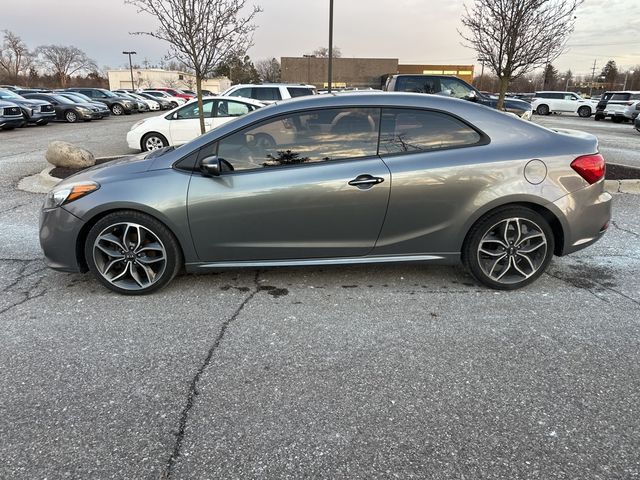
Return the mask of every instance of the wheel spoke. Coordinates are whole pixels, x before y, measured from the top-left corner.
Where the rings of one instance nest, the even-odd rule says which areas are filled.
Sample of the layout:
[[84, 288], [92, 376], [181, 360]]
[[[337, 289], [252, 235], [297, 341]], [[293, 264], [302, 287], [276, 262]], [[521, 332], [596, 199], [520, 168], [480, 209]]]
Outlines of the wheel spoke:
[[152, 242], [142, 245], [142, 246], [135, 249], [134, 250], [135, 253], [140, 253], [150, 251], [158, 251], [163, 253], [164, 249], [160, 243], [156, 242]]
[[135, 282], [140, 286], [138, 287], [144, 288], [145, 284], [143, 282], [141, 277], [140, 276], [134, 263], [130, 263], [129, 265], [129, 269], [131, 274], [131, 276]]
[[518, 258], [522, 258], [526, 260], [529, 265], [531, 269], [531, 273], [533, 274], [537, 270], [534, 265], [531, 259], [526, 255], [522, 254], [522, 252], [517, 253], [517, 255]]
[[106, 276], [109, 272], [112, 267], [118, 263], [125, 261], [123, 256], [122, 258], [118, 258], [114, 259], [107, 263], [103, 271], [102, 270], [102, 274]]
[[497, 267], [500, 262], [501, 261], [507, 257], [507, 254], [502, 254], [499, 258], [495, 260], [488, 274], [491, 278], [492, 277], [496, 267]]
[[122, 254], [120, 250], [116, 250], [112, 249], [100, 244], [96, 244], [96, 248], [100, 250], [110, 258], [113, 259], [122, 259], [124, 258], [124, 254]]
[[106, 278], [112, 283], [113, 283], [119, 280], [123, 279], [129, 270], [129, 268], [130, 264], [126, 264], [125, 267], [122, 272], [114, 277], [109, 279], [110, 278], [104, 277]]
[[489, 251], [482, 248], [481, 249], [480, 247], [479, 252], [492, 257], [503, 256], [504, 256], [504, 252], [502, 251]]
[[[146, 277], [149, 284], [153, 283], [156, 275], [152, 268], [140, 262], [136, 261], [136, 265], [142, 269], [145, 274]], [[132, 268], [133, 270], [133, 265]]]
[[497, 238], [486, 238], [482, 240], [481, 245], [482, 245], [486, 243], [496, 243], [500, 245], [500, 246], [504, 248], [508, 248], [508, 244], [506, 244], [501, 240]]
[[535, 267], [533, 270], [530, 274], [528, 274], [521, 269], [517, 264], [517, 261], [514, 259], [512, 259], [511, 264], [516, 271], [526, 278], [527, 278], [533, 274], [534, 272], [535, 274]]
[[526, 248], [521, 248], [520, 247], [519, 252], [524, 253], [531, 253], [543, 246], [545, 246], [547, 242], [544, 238], [542, 238], [539, 243], [527, 246]]
[[105, 241], [111, 243], [115, 245], [122, 250], [125, 250], [125, 248], [120, 239], [119, 239], [114, 235], [111, 233], [107, 233], [109, 234], [102, 235], [97, 238], [97, 242], [101, 241]]
[[495, 279], [498, 281], [504, 277], [506, 273], [510, 270], [513, 263], [511, 257], [509, 257], [507, 263], [507, 265], [502, 271]]

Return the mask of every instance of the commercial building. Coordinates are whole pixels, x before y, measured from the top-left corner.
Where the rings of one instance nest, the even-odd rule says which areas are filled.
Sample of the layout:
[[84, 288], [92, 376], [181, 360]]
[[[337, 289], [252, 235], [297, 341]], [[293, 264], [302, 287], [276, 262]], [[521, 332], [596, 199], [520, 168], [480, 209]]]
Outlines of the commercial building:
[[[132, 88], [131, 73], [129, 69], [124, 69], [120, 70], [108, 70], [109, 87], [111, 90], [118, 89], [138, 89], [162, 87], [195, 90], [196, 82], [195, 76], [189, 73], [178, 71], [172, 71], [160, 69], [133, 69], [133, 74], [134, 84]], [[225, 77], [219, 77], [217, 78], [205, 79], [202, 83], [202, 88], [216, 93], [220, 93], [231, 86], [231, 81]]]
[[[390, 75], [398, 73], [441, 74], [454, 75], [470, 83], [473, 79], [473, 65], [435, 65], [399, 64], [399, 59], [389, 58], [334, 58], [332, 81], [334, 88], [382, 88], [386, 79]], [[288, 83], [301, 83], [314, 85], [320, 89], [327, 88], [328, 70], [328, 59], [310, 56], [302, 57], [281, 57], [281, 71], [282, 81]]]

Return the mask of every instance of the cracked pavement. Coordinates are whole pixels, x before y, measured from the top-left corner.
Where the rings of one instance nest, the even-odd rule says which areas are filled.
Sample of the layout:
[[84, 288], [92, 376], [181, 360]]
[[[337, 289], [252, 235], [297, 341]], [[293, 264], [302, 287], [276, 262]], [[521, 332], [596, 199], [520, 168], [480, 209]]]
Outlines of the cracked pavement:
[[[19, 178], [43, 169], [42, 147], [34, 144], [38, 132], [20, 131], [29, 141], [29, 151], [21, 154], [13, 136], [0, 164], [0, 292], [0, 479], [68, 478], [87, 479], [358, 478], [623, 479], [640, 477], [640, 282], [640, 195], [615, 195], [614, 220], [607, 235], [592, 247], [571, 256], [554, 259], [546, 275], [527, 288], [514, 292], [496, 292], [477, 286], [460, 267], [401, 265], [231, 271], [218, 274], [181, 276], [157, 295], [139, 298], [112, 295], [89, 276], [53, 272], [43, 266], [37, 238], [37, 218], [42, 196], [14, 190]], [[136, 117], [105, 123], [96, 134], [106, 140], [123, 134]], [[68, 135], [66, 125], [51, 125]], [[79, 144], [88, 135], [78, 132]]]

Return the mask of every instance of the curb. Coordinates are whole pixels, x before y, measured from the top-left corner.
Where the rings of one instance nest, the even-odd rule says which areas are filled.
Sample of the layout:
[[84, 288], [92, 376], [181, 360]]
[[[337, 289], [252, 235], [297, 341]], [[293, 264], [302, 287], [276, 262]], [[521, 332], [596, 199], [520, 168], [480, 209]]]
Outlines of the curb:
[[640, 194], [640, 180], [636, 179], [631, 180], [605, 180], [605, 189], [610, 193]]

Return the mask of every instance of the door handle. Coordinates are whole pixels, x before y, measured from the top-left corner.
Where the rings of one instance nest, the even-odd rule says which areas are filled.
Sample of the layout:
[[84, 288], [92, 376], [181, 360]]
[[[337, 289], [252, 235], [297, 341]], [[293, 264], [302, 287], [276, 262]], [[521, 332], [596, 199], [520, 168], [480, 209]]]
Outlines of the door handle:
[[374, 185], [384, 182], [384, 178], [379, 177], [375, 177], [368, 174], [363, 174], [365, 175], [360, 175], [354, 179], [348, 182], [349, 185], [354, 186], [360, 189], [365, 189], [370, 188]]

